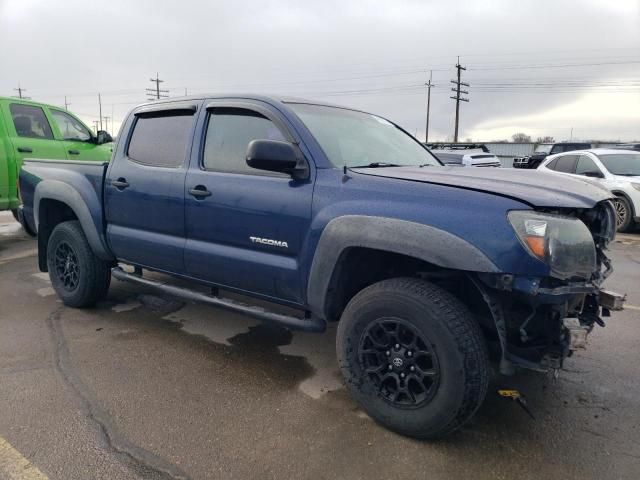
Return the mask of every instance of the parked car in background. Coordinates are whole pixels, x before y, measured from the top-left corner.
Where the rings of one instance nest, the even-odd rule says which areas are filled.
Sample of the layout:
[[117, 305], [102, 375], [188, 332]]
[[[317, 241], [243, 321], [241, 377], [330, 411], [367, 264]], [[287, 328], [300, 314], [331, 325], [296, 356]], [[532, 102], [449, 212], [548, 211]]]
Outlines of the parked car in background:
[[587, 143], [567, 143], [544, 144], [539, 145], [531, 156], [518, 157], [514, 158], [513, 165], [514, 168], [519, 168], [536, 169], [547, 157], [547, 156], [570, 151], [589, 149], [591, 148], [591, 144]]
[[605, 187], [615, 195], [614, 204], [616, 212], [616, 222], [618, 231], [624, 232], [632, 230], [640, 220], [640, 152], [630, 150], [608, 149], [593, 149], [556, 155], [548, 157], [539, 168], [540, 171], [575, 177], [586, 177]]
[[640, 143], [625, 143], [623, 144], [618, 144], [613, 147], [615, 149], [631, 150], [640, 151]]
[[431, 150], [432, 153], [443, 163], [447, 165], [455, 165], [479, 167], [500, 167], [501, 163], [498, 157], [491, 153], [487, 153], [482, 150], [478, 149], [476, 150]]
[[24, 158], [44, 158], [56, 160], [75, 160], [106, 161], [110, 160], [112, 149], [112, 137], [105, 131], [100, 131], [95, 134], [80, 120], [69, 111], [53, 106], [18, 98], [0, 97], [0, 210], [12, 210], [17, 219], [17, 208], [20, 203], [17, 190], [17, 176]]
[[[373, 419], [401, 434], [430, 439], [457, 430], [475, 414], [487, 392], [491, 371], [490, 358], [496, 359], [501, 373], [513, 375], [518, 367], [542, 371], [560, 369], [573, 350], [584, 347], [587, 335], [610, 309], [622, 309], [623, 296], [599, 289], [611, 270], [605, 250], [615, 235], [615, 213], [608, 190], [580, 180], [509, 169], [474, 169], [445, 166], [402, 128], [379, 116], [326, 104], [249, 95], [224, 95], [163, 100], [136, 107], [126, 118], [111, 161], [104, 165], [43, 159], [26, 161], [20, 173], [21, 218], [38, 231], [38, 264], [66, 306], [89, 307], [107, 294], [111, 278], [152, 286], [169, 295], [206, 302], [293, 329], [318, 332], [337, 321], [337, 360], [352, 396]], [[297, 315], [236, 302], [217, 293], [220, 288], [296, 309]], [[147, 277], [144, 270], [158, 271], [213, 288], [211, 294]]]

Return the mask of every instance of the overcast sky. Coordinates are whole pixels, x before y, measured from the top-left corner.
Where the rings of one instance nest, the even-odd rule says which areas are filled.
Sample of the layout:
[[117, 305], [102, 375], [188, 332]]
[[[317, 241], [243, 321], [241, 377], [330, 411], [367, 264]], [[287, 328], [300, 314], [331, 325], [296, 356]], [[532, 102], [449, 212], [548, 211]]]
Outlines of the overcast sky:
[[640, 139], [640, 0], [544, 0], [462, 1], [416, 0], [356, 1], [344, 0], [202, 1], [152, 0], [146, 1], [0, 0], [0, 95], [14, 95], [19, 83], [33, 99], [62, 106], [65, 94], [72, 110], [89, 124], [98, 119], [97, 92], [103, 95], [103, 115], [114, 116], [116, 131], [127, 110], [146, 99], [145, 89], [154, 85], [148, 80], [158, 72], [170, 96], [206, 92], [254, 92], [287, 94], [343, 104], [386, 116], [423, 139], [426, 109], [425, 82], [433, 69], [430, 140], [452, 139], [455, 102], [449, 98], [458, 54], [471, 101], [461, 104], [460, 138], [487, 141], [508, 138], [519, 130], [532, 136], [553, 135], [557, 140], [574, 139]]

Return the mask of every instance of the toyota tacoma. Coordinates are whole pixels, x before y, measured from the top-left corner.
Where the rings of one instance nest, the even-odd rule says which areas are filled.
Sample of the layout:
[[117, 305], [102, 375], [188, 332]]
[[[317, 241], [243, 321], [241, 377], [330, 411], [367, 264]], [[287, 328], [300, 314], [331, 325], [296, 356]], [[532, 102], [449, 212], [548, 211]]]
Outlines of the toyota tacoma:
[[[166, 294], [223, 307], [292, 329], [321, 332], [329, 322], [337, 322], [337, 358], [348, 390], [363, 409], [379, 423], [399, 433], [420, 438], [435, 438], [459, 429], [476, 413], [487, 393], [492, 365], [507, 376], [525, 369], [545, 372], [559, 369], [574, 350], [585, 346], [587, 335], [613, 310], [622, 308], [623, 296], [601, 289], [613, 266], [604, 252], [616, 233], [612, 194], [586, 180], [511, 169], [464, 169], [443, 165], [423, 145], [397, 125], [375, 114], [310, 101], [242, 95], [185, 97], [144, 104], [133, 109], [123, 123], [111, 160], [102, 164], [26, 159], [19, 176], [23, 221], [37, 233], [39, 269], [48, 271], [53, 287], [66, 306], [90, 307], [106, 295], [112, 278], [153, 287]], [[274, 304], [274, 308], [257, 307], [218, 295], [222, 289]], [[160, 281], [148, 271], [166, 274], [194, 283]], [[276, 305], [291, 307], [300, 314], [283, 313]], [[194, 284], [211, 287], [208, 294]]]

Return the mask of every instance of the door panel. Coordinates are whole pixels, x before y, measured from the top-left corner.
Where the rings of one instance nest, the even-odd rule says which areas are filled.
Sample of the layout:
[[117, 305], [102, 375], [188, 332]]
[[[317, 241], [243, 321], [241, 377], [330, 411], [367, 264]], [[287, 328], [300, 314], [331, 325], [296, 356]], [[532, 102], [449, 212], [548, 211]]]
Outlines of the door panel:
[[211, 192], [211, 196], [200, 200], [187, 194], [185, 201], [187, 243], [185, 253], [185, 266], [189, 275], [218, 284], [293, 301], [301, 300], [302, 296], [298, 259], [302, 247], [303, 235], [309, 224], [312, 186], [288, 179], [259, 176], [201, 171], [191, 171], [187, 174], [186, 189], [202, 184]]
[[114, 253], [119, 260], [152, 268], [180, 274], [184, 273], [183, 253], [185, 240], [184, 217], [184, 186], [187, 159], [193, 135], [194, 112], [180, 114], [156, 112], [151, 116], [142, 115], [128, 121], [135, 123], [128, 145], [119, 146], [114, 159], [110, 165], [105, 183], [105, 212], [107, 223], [107, 238]]
[[[299, 260], [305, 235], [309, 227], [313, 184], [308, 180], [293, 180], [288, 176], [255, 170], [246, 165], [246, 149], [250, 141], [256, 139], [277, 139], [291, 141], [290, 133], [270, 112], [263, 110], [259, 112], [245, 105], [241, 108], [230, 108], [222, 104], [209, 113], [200, 168], [200, 154], [187, 174], [185, 185], [185, 222], [186, 226], [185, 269], [190, 276], [230, 288], [249, 291], [295, 303], [303, 303], [303, 289]], [[193, 196], [188, 192], [196, 187], [209, 190], [210, 196], [205, 197]]]
[[[117, 258], [133, 263], [178, 273], [183, 272], [184, 226], [184, 188], [185, 168], [171, 169], [141, 165], [124, 158], [112, 163], [113, 167], [109, 169], [105, 187], [105, 214], [107, 221], [107, 236], [111, 247]], [[129, 185], [121, 188], [120, 183]]]
[[63, 147], [62, 142], [54, 138], [53, 131], [43, 109], [39, 106], [16, 103], [10, 103], [8, 107], [8, 111], [6, 115], [8, 130], [17, 161], [17, 172], [25, 158], [40, 158], [65, 160], [66, 156]]

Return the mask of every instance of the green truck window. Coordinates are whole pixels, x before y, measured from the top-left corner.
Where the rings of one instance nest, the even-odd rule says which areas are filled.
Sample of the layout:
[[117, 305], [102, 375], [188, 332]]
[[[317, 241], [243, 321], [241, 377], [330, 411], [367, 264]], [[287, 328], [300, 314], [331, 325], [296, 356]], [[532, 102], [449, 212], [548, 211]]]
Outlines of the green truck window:
[[51, 128], [42, 109], [34, 106], [17, 104], [10, 104], [10, 111], [17, 135], [21, 137], [44, 139], [52, 140], [53, 136]]
[[59, 130], [64, 140], [73, 141], [87, 141], [91, 139], [91, 134], [88, 129], [72, 116], [64, 112], [56, 110], [50, 109], [51, 114], [58, 127]]

